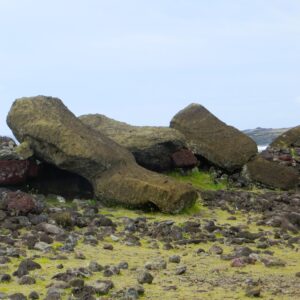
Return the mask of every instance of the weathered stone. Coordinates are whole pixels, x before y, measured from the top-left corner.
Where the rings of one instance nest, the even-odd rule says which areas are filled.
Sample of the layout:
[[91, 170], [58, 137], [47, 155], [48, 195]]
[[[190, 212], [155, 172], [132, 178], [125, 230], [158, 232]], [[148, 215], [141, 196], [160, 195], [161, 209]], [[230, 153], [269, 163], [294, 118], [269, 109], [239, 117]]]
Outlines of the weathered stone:
[[35, 270], [37, 269], [41, 269], [41, 265], [37, 263], [30, 259], [25, 259], [20, 263], [15, 275], [19, 277], [20, 278], [29, 273], [29, 271]]
[[43, 223], [39, 225], [40, 228], [47, 233], [52, 234], [58, 235], [59, 234], [63, 234], [64, 232], [64, 230], [57, 226], [52, 224], [47, 223]]
[[163, 212], [177, 212], [188, 206], [192, 205], [198, 196], [196, 191], [189, 185], [181, 184], [163, 176], [145, 170], [137, 165], [131, 153], [102, 134], [93, 130], [85, 125], [68, 110], [58, 98], [39, 96], [31, 98], [21, 98], [14, 102], [7, 118], [8, 124], [19, 141], [28, 143], [34, 152], [35, 156], [58, 167], [80, 175], [90, 181], [94, 188], [96, 198], [107, 203], [122, 203], [128, 205], [135, 206], [153, 203]]
[[137, 279], [140, 284], [142, 284], [146, 283], [151, 284], [153, 280], [153, 278], [152, 274], [147, 271], [142, 271], [140, 272], [139, 273]]
[[21, 285], [31, 285], [36, 283], [36, 280], [32, 277], [27, 275], [23, 275], [25, 276], [21, 277], [19, 281], [17, 282]]
[[257, 182], [269, 187], [282, 189], [287, 190], [291, 189], [296, 187], [298, 183], [298, 175], [297, 171], [292, 168], [277, 164], [277, 163], [269, 161], [264, 159], [258, 156], [256, 158], [245, 165], [243, 172], [243, 176], [249, 180], [253, 182]]
[[285, 132], [274, 140], [271, 144], [270, 146], [273, 148], [281, 148], [286, 149], [292, 147], [300, 147], [300, 126], [297, 126]]
[[[92, 114], [79, 117], [82, 122], [97, 131], [105, 135], [126, 148], [133, 153], [138, 164], [148, 169], [156, 171], [165, 171], [172, 168], [172, 154], [186, 147], [184, 136], [180, 133], [177, 130], [165, 127], [137, 126], [133, 126], [126, 123], [117, 121], [100, 114]], [[191, 154], [194, 159], [196, 158]]]
[[243, 133], [233, 127], [227, 125], [218, 119], [205, 108], [198, 104], [191, 104], [174, 116], [171, 122], [170, 126], [180, 131], [184, 135], [187, 140], [188, 146], [196, 155], [203, 157], [211, 163], [231, 172], [232, 171], [239, 169], [253, 157], [257, 152], [257, 147], [255, 142]]
[[175, 275], [182, 275], [186, 273], [187, 269], [187, 267], [185, 266], [179, 266], [176, 268]]
[[18, 191], [16, 192], [10, 192], [6, 193], [6, 203], [7, 207], [6, 208], [10, 213], [17, 214], [28, 214], [29, 212], [33, 212], [36, 208], [36, 203], [33, 197], [29, 194]]

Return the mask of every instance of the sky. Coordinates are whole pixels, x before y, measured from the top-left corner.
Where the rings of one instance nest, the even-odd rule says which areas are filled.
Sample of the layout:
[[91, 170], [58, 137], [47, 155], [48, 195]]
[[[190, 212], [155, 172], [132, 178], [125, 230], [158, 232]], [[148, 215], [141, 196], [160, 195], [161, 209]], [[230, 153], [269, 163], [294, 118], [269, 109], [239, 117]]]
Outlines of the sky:
[[288, 127], [300, 125], [300, 0], [294, 0], [130, 0], [0, 0], [0, 135], [11, 134], [6, 122], [6, 116], [14, 99], [24, 96], [45, 95], [59, 97], [75, 114], [100, 113], [115, 119], [135, 125], [158, 125], [167, 126], [174, 115], [190, 103], [200, 103], [225, 122], [240, 129], [260, 127]]

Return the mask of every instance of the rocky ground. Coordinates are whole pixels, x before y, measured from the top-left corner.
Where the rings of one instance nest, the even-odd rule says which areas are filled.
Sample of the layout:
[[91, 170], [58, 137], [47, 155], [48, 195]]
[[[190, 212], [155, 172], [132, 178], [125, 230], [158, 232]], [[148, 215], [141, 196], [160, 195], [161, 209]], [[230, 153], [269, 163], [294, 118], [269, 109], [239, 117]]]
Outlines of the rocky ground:
[[300, 299], [300, 257], [298, 252], [300, 245], [300, 194], [265, 191], [251, 191], [223, 190], [202, 192], [202, 197], [192, 209], [176, 215], [170, 215], [151, 211], [129, 210], [118, 207], [108, 208], [93, 200], [67, 200], [56, 196], [46, 197], [37, 195], [33, 196], [20, 193], [14, 194], [2, 188], [0, 202], [0, 299], [114, 299], [246, 299], [250, 297], [260, 297], [264, 299]]

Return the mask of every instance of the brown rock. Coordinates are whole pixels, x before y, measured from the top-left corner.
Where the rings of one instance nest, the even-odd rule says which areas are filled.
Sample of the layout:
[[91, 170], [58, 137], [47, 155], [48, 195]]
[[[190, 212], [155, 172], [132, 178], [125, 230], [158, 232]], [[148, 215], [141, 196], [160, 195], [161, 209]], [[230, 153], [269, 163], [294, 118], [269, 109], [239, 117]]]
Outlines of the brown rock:
[[230, 172], [240, 169], [246, 163], [257, 153], [257, 147], [255, 142], [250, 138], [235, 128], [227, 125], [218, 119], [205, 108], [198, 104], [191, 104], [176, 114], [173, 118], [170, 125], [171, 127], [176, 129], [184, 135], [188, 144], [188, 148], [192, 150], [194, 154], [204, 158], [213, 164]]
[[172, 158], [174, 167], [177, 168], [192, 168], [198, 165], [198, 161], [194, 154], [190, 150], [186, 149], [182, 149], [172, 154]]
[[269, 187], [274, 188], [279, 188], [285, 190], [293, 189], [297, 186], [298, 182], [298, 172], [292, 168], [285, 166], [266, 160], [259, 156], [258, 155], [255, 159], [247, 163], [243, 171], [244, 176], [254, 182], [257, 182]]
[[133, 154], [138, 164], [150, 170], [161, 172], [169, 170], [173, 167], [172, 160], [172, 154], [186, 147], [185, 137], [181, 133], [174, 129], [166, 127], [140, 126], [133, 126], [126, 123], [117, 121], [100, 114], [90, 114], [79, 117], [82, 122], [93, 129], [106, 136], [127, 149]]
[[300, 126], [297, 126], [285, 132], [273, 141], [270, 146], [273, 148], [285, 148], [296, 147], [300, 147]]

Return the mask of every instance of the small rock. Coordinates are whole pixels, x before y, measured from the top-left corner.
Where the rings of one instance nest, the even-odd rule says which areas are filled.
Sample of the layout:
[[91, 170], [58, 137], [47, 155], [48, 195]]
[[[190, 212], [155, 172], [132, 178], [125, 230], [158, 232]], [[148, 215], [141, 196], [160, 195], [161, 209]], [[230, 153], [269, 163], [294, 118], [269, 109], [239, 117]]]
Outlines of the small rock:
[[45, 252], [46, 251], [50, 250], [52, 248], [51, 245], [48, 244], [44, 242], [37, 242], [36, 244], [35, 242], [34, 249]]
[[103, 275], [106, 277], [111, 277], [111, 276], [120, 274], [120, 269], [118, 267], [114, 266], [106, 266], [103, 272]]
[[213, 245], [209, 250], [210, 255], [211, 254], [220, 255], [223, 253], [223, 249], [219, 246], [217, 245]]
[[278, 258], [272, 257], [273, 256], [269, 256], [261, 258], [261, 260], [266, 267], [284, 267], [286, 264], [286, 262]]
[[181, 259], [179, 255], [173, 255], [169, 257], [169, 262], [174, 263], [180, 263]]
[[73, 287], [82, 288], [84, 285], [84, 280], [79, 278], [74, 278], [76, 279], [72, 279], [69, 283], [70, 286]]
[[16, 293], [9, 296], [9, 298], [11, 300], [25, 300], [27, 299], [26, 296], [25, 296], [21, 293]]
[[149, 270], [160, 270], [165, 269], [167, 268], [167, 264], [165, 260], [161, 258], [158, 258], [158, 259], [148, 262], [145, 264], [145, 268]]
[[123, 299], [126, 300], [135, 300], [139, 299], [139, 295], [137, 290], [135, 288], [131, 287], [130, 287], [125, 290]]
[[91, 272], [99, 272], [103, 271], [104, 267], [95, 261], [92, 261], [90, 262], [88, 267]]
[[231, 267], [242, 267], [246, 266], [246, 264], [242, 258], [237, 258], [233, 259], [231, 263]]
[[11, 276], [8, 274], [3, 274], [1, 275], [0, 276], [0, 283], [8, 282], [11, 281]]
[[28, 298], [31, 299], [39, 299], [39, 295], [36, 291], [32, 291], [29, 295]]
[[45, 233], [53, 234], [57, 235], [65, 233], [64, 232], [64, 230], [55, 225], [47, 223], [44, 223], [40, 224], [40, 225], [43, 231], [47, 232]]
[[151, 273], [147, 271], [142, 271], [140, 272], [139, 273], [137, 279], [140, 284], [142, 284], [146, 283], [151, 284], [153, 280], [153, 277]]
[[186, 273], [187, 269], [187, 267], [185, 266], [180, 266], [176, 268], [175, 275], [181, 275], [185, 273]]
[[31, 285], [36, 283], [36, 281], [33, 277], [26, 275], [25, 275], [22, 277], [21, 278], [18, 283], [21, 285]]
[[20, 278], [29, 273], [29, 271], [35, 270], [37, 269], [41, 269], [41, 265], [37, 263], [30, 259], [25, 259], [20, 263], [18, 268], [14, 275], [18, 276]]
[[113, 245], [109, 244], [105, 244], [103, 247], [103, 249], [108, 250], [113, 250]]
[[124, 261], [123, 261], [119, 263], [118, 266], [119, 269], [125, 269], [123, 270], [128, 269], [128, 263]]
[[300, 278], [300, 272], [298, 272], [294, 275], [299, 278]]
[[246, 290], [245, 296], [246, 295], [248, 297], [257, 297], [257, 298], [261, 296], [261, 288], [259, 287], [248, 287]]
[[78, 259], [85, 260], [86, 259], [85, 255], [81, 252], [76, 252], [75, 254], [75, 258]]
[[100, 295], [105, 295], [109, 293], [109, 292], [114, 286], [113, 282], [109, 280], [98, 280], [100, 281], [96, 281], [93, 285], [93, 287], [96, 293]]
[[199, 248], [198, 250], [197, 248], [196, 254], [200, 255], [199, 254], [205, 253], [205, 250], [201, 248]]

